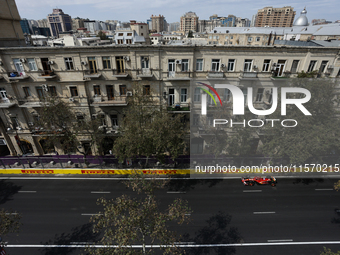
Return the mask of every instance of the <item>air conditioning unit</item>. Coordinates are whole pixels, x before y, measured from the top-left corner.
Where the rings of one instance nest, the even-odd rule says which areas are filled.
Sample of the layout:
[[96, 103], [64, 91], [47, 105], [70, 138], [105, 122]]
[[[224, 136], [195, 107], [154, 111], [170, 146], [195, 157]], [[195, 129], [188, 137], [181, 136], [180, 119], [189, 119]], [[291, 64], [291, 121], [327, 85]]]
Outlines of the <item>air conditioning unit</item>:
[[81, 65], [82, 65], [86, 66], [87, 64], [87, 62], [85, 61], [81, 61]]
[[253, 68], [256, 69], [258, 68], [257, 65], [253, 65]]
[[225, 64], [221, 64], [221, 66], [223, 69], [226, 65]]
[[71, 102], [74, 102], [76, 100], [73, 98], [69, 98], [70, 103]]
[[27, 61], [25, 60], [27, 59], [23, 58], [19, 60], [21, 61], [19, 62], [25, 63]]
[[30, 126], [33, 126], [35, 124], [32, 122], [28, 122], [29, 127]]
[[271, 66], [276, 67], [277, 65], [277, 63], [273, 63], [273, 65]]
[[133, 95], [131, 91], [128, 91], [127, 94], [127, 96], [132, 96]]
[[50, 65], [53, 65], [54, 63], [54, 61], [48, 61], [49, 66]]
[[49, 89], [47, 85], [45, 84], [42, 85], [42, 86], [45, 91], [47, 92]]
[[182, 62], [182, 60], [176, 60], [175, 63], [177, 64], [181, 64]]
[[130, 61], [130, 57], [128, 56], [124, 56], [124, 60], [129, 61]]

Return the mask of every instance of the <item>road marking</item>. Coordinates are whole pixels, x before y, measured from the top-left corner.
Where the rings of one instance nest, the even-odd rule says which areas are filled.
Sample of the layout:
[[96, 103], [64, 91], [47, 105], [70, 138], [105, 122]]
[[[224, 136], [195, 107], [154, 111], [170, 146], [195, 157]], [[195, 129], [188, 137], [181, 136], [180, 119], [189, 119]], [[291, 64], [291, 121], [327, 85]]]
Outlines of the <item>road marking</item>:
[[191, 216], [191, 213], [187, 213], [189, 214], [185, 214], [185, 216]]
[[[224, 244], [180, 244], [176, 246], [182, 248], [186, 248], [217, 247], [240, 247], [245, 246], [243, 247], [254, 246], [272, 246], [279, 245], [277, 246], [288, 245], [323, 245], [340, 244], [340, 241], [316, 241], [312, 242], [284, 242], [250, 243], [246, 243]], [[67, 245], [69, 244], [61, 245], [63, 244], [55, 245], [15, 245], [7, 244], [6, 247], [9, 248], [85, 248], [89, 245]], [[114, 248], [119, 247], [115, 245], [110, 246], [100, 245], [91, 245], [92, 248], [103, 248], [107, 247]], [[146, 245], [145, 248], [161, 248], [161, 245]], [[143, 248], [143, 245], [132, 245], [130, 246], [126, 246], [126, 248]], [[169, 245], [170, 248], [173, 245]], [[163, 247], [167, 245], [162, 245]]]
[[314, 189], [317, 191], [333, 191], [335, 189]]
[[108, 194], [112, 192], [107, 191], [91, 191], [91, 193], [96, 194]]
[[20, 193], [36, 193], [38, 191], [17, 191]]
[[277, 212], [253, 212], [253, 214], [274, 214]]
[[243, 190], [243, 192], [262, 192], [262, 190]]
[[167, 191], [167, 193], [172, 194], [186, 194], [186, 192], [184, 191]]
[[281, 240], [268, 240], [268, 242], [293, 242], [293, 239], [283, 239]]
[[104, 215], [102, 214], [90, 214], [84, 213], [80, 215], [85, 216], [95, 216]]
[[18, 215], [18, 213], [6, 213], [6, 215]]

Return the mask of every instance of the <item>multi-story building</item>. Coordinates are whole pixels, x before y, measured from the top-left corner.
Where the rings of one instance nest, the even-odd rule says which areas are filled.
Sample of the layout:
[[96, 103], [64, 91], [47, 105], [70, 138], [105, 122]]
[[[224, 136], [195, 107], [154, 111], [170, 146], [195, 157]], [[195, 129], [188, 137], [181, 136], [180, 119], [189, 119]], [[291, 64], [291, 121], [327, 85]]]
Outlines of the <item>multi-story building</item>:
[[27, 35], [32, 34], [32, 31], [30, 27], [29, 23], [27, 19], [22, 19], [20, 22], [20, 23], [23, 33]]
[[59, 37], [59, 34], [63, 32], [67, 32], [72, 30], [72, 21], [71, 16], [70, 16], [62, 11], [62, 9], [53, 9], [53, 10], [52, 14], [49, 14], [47, 18], [48, 20], [49, 26], [51, 31], [51, 35], [55, 37]]
[[294, 18], [296, 14], [293, 7], [289, 6], [287, 6], [280, 8], [266, 7], [262, 9], [258, 10], [255, 23], [255, 27], [291, 27], [293, 24]]
[[[76, 112], [78, 117], [90, 116], [102, 119], [106, 132], [106, 138], [113, 143], [118, 134], [117, 129], [123, 120], [123, 109], [128, 106], [127, 97], [134, 94], [133, 86], [141, 86], [145, 93], [150, 93], [162, 103], [168, 105], [168, 110], [174, 114], [183, 113], [188, 120], [191, 111], [195, 119], [195, 111], [199, 112], [201, 92], [197, 87], [201, 82], [214, 87], [218, 84], [229, 84], [241, 87], [245, 92], [248, 87], [252, 87], [254, 92], [254, 107], [261, 109], [268, 104], [271, 88], [282, 84], [285, 77], [295, 77], [298, 72], [318, 71], [320, 77], [326, 77], [340, 79], [340, 71], [339, 48], [334, 47], [254, 46], [199, 46], [195, 45], [179, 46], [164, 45], [158, 46], [132, 45], [115, 45], [117, 46], [77, 47], [32, 47], [0, 48], [0, 154], [24, 154], [29, 152], [42, 156], [46, 151], [43, 134], [34, 128], [34, 123], [39, 116], [37, 112], [46, 97], [54, 94], [67, 103]], [[225, 90], [217, 90], [223, 100], [230, 101], [230, 94]], [[81, 146], [88, 147], [88, 138], [84, 137]], [[204, 139], [198, 139], [199, 148], [204, 148]], [[55, 149], [60, 155], [64, 153], [56, 143]], [[91, 152], [96, 152], [95, 145]]]
[[235, 23], [235, 27], [250, 27], [251, 21], [249, 19], [245, 18], [237, 17]]
[[0, 12], [0, 47], [26, 46], [25, 39], [20, 23], [21, 19], [16, 6], [15, 0], [0, 0], [1, 11]]
[[130, 28], [120, 28], [116, 30], [116, 34], [114, 38], [115, 43], [118, 44], [139, 44], [150, 45], [151, 43], [149, 33], [148, 24], [146, 23], [138, 23], [134, 20], [130, 20]]
[[75, 18], [73, 19], [72, 20], [72, 30], [77, 31], [77, 29], [82, 28], [84, 28], [84, 19], [79, 18]]
[[180, 21], [180, 30], [185, 32], [186, 33], [190, 32], [188, 31], [198, 32], [198, 20], [199, 18], [196, 14], [196, 13], [190, 11], [191, 12], [187, 12], [185, 15], [181, 16]]
[[167, 23], [163, 15], [156, 16], [152, 15], [151, 18], [152, 23], [152, 27], [151, 31], [158, 33], [165, 31], [167, 31]]

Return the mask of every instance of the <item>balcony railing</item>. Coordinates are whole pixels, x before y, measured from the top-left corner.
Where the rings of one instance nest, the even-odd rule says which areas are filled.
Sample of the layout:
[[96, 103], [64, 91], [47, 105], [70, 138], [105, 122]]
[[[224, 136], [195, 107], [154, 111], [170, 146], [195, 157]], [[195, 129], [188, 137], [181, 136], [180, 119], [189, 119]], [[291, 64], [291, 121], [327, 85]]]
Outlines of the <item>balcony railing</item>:
[[240, 74], [240, 78], [249, 79], [257, 79], [258, 77], [257, 75], [259, 74], [256, 72], [241, 72]]
[[92, 71], [88, 70], [84, 72], [84, 78], [91, 78], [89, 79], [97, 78], [101, 77], [101, 73], [100, 73], [97, 71]]
[[124, 69], [125, 70], [120, 70], [114, 69], [112, 73], [112, 76], [118, 78], [125, 78], [129, 76], [130, 74], [130, 70]]
[[144, 69], [138, 69], [137, 72], [137, 77], [142, 78], [149, 78], [153, 77], [153, 70], [148, 68], [146, 70], [146, 68]]
[[18, 80], [27, 79], [30, 77], [23, 72], [21, 73], [16, 72], [8, 72], [9, 81], [10, 80]]
[[190, 104], [188, 103], [183, 103], [179, 104], [176, 104], [172, 106], [170, 106], [166, 109], [170, 112], [179, 112], [181, 113], [186, 112], [190, 112]]
[[40, 79], [52, 79], [56, 77], [57, 76], [54, 72], [54, 71], [49, 70], [45, 70], [37, 77]]
[[223, 72], [219, 72], [209, 71], [207, 75], [207, 78], [222, 78], [224, 77], [224, 73]]
[[163, 77], [165, 76], [167, 80], [191, 80], [192, 76], [192, 72], [166, 72], [164, 76]]
[[91, 106], [126, 106], [128, 103], [128, 99], [127, 101], [128, 96], [116, 96], [112, 97], [104, 96], [98, 96], [91, 99]]
[[8, 98], [4, 98], [0, 99], [0, 108], [9, 108], [15, 105], [16, 104], [16, 100]]

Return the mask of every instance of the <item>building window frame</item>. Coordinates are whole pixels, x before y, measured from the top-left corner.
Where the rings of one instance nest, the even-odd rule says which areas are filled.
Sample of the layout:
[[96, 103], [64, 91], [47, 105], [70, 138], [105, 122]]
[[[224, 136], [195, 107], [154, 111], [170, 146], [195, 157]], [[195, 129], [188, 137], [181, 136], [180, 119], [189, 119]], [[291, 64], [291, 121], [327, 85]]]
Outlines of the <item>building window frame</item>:
[[70, 86], [69, 88], [71, 97], [77, 97], [78, 95], [78, 91], [77, 86]]
[[214, 72], [218, 72], [220, 69], [220, 64], [221, 60], [219, 59], [212, 59], [211, 66], [211, 71]]
[[73, 60], [72, 57], [64, 57], [64, 59], [66, 70], [74, 70]]
[[27, 58], [27, 61], [30, 71], [38, 71], [38, 70], [35, 59], [33, 58]]
[[203, 71], [203, 59], [196, 59], [196, 71]]
[[111, 62], [110, 57], [107, 56], [103, 56], [102, 59], [103, 69], [111, 69]]
[[227, 71], [232, 72], [236, 69], [235, 68], [236, 59], [229, 59], [228, 62]]

